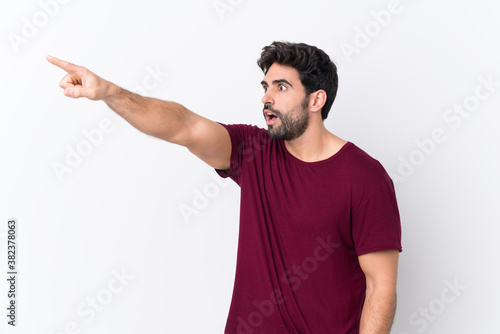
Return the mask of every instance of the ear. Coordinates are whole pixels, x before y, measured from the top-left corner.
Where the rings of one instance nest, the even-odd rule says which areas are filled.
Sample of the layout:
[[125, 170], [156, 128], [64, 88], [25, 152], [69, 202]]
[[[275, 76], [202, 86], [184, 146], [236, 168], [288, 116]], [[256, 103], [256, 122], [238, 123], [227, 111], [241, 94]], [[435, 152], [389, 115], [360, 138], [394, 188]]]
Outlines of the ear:
[[323, 90], [318, 90], [318, 91], [311, 93], [309, 99], [309, 107], [311, 112], [321, 112], [322, 109], [326, 102], [327, 96], [326, 92]]

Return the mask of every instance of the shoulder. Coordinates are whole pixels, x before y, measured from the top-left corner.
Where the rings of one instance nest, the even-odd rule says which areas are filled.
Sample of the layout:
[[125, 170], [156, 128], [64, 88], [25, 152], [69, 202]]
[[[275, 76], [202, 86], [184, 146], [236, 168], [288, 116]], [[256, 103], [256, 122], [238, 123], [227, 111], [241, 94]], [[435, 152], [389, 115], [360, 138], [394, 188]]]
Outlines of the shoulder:
[[227, 130], [230, 136], [233, 145], [239, 149], [244, 149], [261, 148], [266, 145], [270, 144], [272, 140], [269, 135], [267, 130], [254, 125], [242, 124], [228, 124], [218, 123], [221, 125]]
[[380, 162], [363, 150], [351, 142], [348, 142], [343, 152], [341, 162], [343, 165], [345, 171], [346, 177], [350, 178], [353, 183], [368, 185], [374, 185], [386, 180], [390, 180], [390, 177]]
[[254, 125], [244, 124], [226, 124], [218, 122], [221, 125], [231, 134], [229, 135], [236, 135], [251, 136], [267, 134], [267, 131], [264, 129]]

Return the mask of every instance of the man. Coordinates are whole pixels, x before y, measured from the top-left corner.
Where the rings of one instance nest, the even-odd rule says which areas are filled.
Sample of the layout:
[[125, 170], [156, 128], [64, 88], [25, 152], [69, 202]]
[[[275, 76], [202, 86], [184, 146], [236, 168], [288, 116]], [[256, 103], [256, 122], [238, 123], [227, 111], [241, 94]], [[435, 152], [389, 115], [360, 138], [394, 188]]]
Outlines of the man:
[[241, 211], [236, 273], [232, 300], [225, 330], [225, 334], [257, 333], [332, 334], [351, 333], [374, 334], [389, 333], [395, 313], [398, 257], [401, 250], [401, 229], [393, 182], [379, 163], [353, 144], [334, 135], [325, 128], [324, 123], [336, 95], [338, 79], [335, 65], [321, 49], [304, 44], [275, 42], [264, 48], [258, 63], [265, 75], [261, 83], [264, 89], [263, 113], [269, 130], [247, 125], [227, 125], [214, 122], [194, 113], [177, 103], [139, 96], [106, 81], [84, 68], [52, 57], [47, 58], [49, 62], [63, 69], [68, 73], [60, 83], [65, 95], [74, 98], [84, 97], [94, 100], [103, 100], [109, 107], [142, 132], [184, 146], [212, 167], [223, 177], [230, 177], [241, 186]]

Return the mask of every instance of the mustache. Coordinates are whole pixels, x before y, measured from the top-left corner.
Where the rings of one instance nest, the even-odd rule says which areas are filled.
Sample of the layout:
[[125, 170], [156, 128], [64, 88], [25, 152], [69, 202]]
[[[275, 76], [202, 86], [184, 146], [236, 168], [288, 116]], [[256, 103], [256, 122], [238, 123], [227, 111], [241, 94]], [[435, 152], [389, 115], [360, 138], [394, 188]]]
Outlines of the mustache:
[[271, 105], [268, 104], [264, 105], [263, 110], [263, 111], [268, 110], [272, 112], [278, 116], [280, 119], [282, 115], [278, 110], [277, 110], [272, 107]]

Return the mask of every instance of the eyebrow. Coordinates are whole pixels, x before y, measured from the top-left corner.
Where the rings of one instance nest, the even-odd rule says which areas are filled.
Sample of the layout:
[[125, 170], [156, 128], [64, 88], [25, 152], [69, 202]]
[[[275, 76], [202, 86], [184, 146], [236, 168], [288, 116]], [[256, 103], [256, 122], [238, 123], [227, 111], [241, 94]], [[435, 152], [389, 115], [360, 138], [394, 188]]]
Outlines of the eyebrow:
[[[293, 85], [285, 79], [277, 79], [272, 82], [274, 84], [285, 83], [289, 85], [291, 87], [293, 87]], [[261, 85], [267, 85], [269, 84], [265, 81], [263, 81], [262, 80]]]

